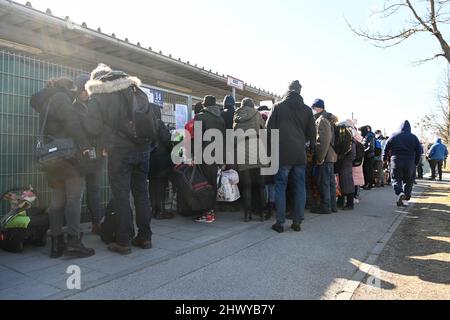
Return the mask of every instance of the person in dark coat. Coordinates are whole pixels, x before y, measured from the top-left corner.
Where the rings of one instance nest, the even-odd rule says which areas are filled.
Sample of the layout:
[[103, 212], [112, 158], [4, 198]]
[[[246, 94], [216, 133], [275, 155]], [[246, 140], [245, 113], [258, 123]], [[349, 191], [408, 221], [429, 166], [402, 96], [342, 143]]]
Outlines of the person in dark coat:
[[404, 121], [400, 127], [400, 130], [392, 135], [388, 141], [385, 149], [383, 158], [386, 162], [390, 154], [391, 159], [391, 178], [395, 193], [398, 197], [397, 206], [401, 207], [405, 206], [404, 201], [409, 201], [411, 197], [416, 172], [416, 168], [422, 155], [422, 148], [419, 140], [415, 135], [411, 133], [411, 127], [409, 121]]
[[[352, 146], [351, 151], [336, 163], [336, 167], [339, 177], [339, 185], [341, 192], [342, 196], [338, 200], [338, 205], [344, 210], [354, 210], [354, 202], [355, 186], [353, 176], [353, 162], [356, 157], [356, 142], [352, 140]], [[350, 132], [352, 129], [352, 124], [346, 121], [340, 124], [346, 126]]]
[[[275, 180], [277, 220], [272, 229], [279, 233], [284, 232], [284, 225], [286, 217], [286, 192], [289, 174], [292, 172], [294, 181], [295, 191], [295, 206], [292, 229], [298, 233], [301, 229], [301, 224], [304, 219], [304, 212], [306, 200], [305, 181], [306, 155], [306, 142], [310, 142], [313, 147], [315, 144], [316, 132], [316, 128], [312, 111], [305, 103], [300, 93], [302, 87], [297, 79], [291, 83], [287, 92], [282, 101], [274, 105], [272, 113], [268, 121], [269, 134], [272, 134], [271, 130], [278, 130], [279, 134], [279, 159], [280, 167], [276, 176]], [[272, 157], [277, 156], [272, 154]]]
[[[105, 143], [108, 156], [108, 174], [113, 200], [113, 204], [117, 217], [116, 240], [108, 245], [108, 250], [124, 255], [132, 253], [131, 245], [144, 249], [152, 249], [151, 212], [147, 179], [148, 179], [150, 155], [150, 141], [138, 141], [131, 139], [129, 135], [123, 133], [123, 128], [129, 124], [129, 110], [141, 82], [138, 78], [132, 77], [121, 71], [115, 71], [101, 63], [91, 74], [91, 79], [85, 84], [90, 97], [88, 104], [88, 113], [85, 118], [84, 125], [89, 134], [96, 136], [105, 135]], [[131, 209], [130, 198], [130, 192], [132, 193], [136, 210], [136, 223], [138, 231], [135, 237], [133, 213]], [[141, 95], [139, 101], [148, 103], [147, 98]]]
[[171, 134], [169, 129], [160, 118], [158, 121], [158, 140], [154, 148], [151, 153], [150, 160], [149, 183], [150, 197], [153, 214], [153, 216], [156, 220], [171, 219], [173, 218], [173, 214], [165, 211], [165, 197], [168, 184], [168, 179], [173, 167], [173, 163], [171, 159]]
[[[246, 132], [251, 129], [257, 134], [253, 136], [240, 136], [237, 140], [237, 146], [238, 154], [243, 156], [243, 163], [239, 162], [237, 164], [240, 180], [240, 184], [243, 190], [244, 208], [245, 212], [244, 219], [247, 222], [252, 219], [252, 198], [255, 198], [256, 208], [257, 214], [264, 220], [263, 210], [265, 202], [264, 195], [264, 176], [261, 175], [261, 163], [259, 160], [259, 152], [263, 152], [259, 148], [258, 143], [259, 131], [266, 128], [265, 123], [260, 113], [255, 108], [253, 100], [246, 98], [242, 100], [240, 108], [237, 109], [234, 116], [234, 123], [233, 127], [235, 130], [240, 129]], [[256, 197], [251, 197], [253, 193]], [[254, 158], [254, 163], [251, 162]]]
[[[200, 113], [195, 116], [195, 122], [201, 122], [202, 126], [202, 138], [207, 130], [212, 129], [218, 130], [222, 133], [222, 137], [225, 137], [226, 130], [225, 123], [221, 115], [221, 111], [219, 107], [216, 103], [216, 97], [208, 95], [204, 97], [203, 104], [204, 107]], [[222, 163], [205, 164], [207, 163], [200, 164], [200, 168], [208, 181], [215, 191], [214, 196], [214, 203], [217, 196], [217, 183], [218, 165], [223, 164], [224, 160]], [[215, 205], [209, 209], [201, 216], [196, 219], [197, 222], [206, 223], [211, 223], [215, 221]], [[211, 142], [194, 141], [194, 146], [197, 142], [202, 144], [202, 153], [205, 149]]]
[[362, 188], [365, 190], [371, 190], [373, 186], [374, 169], [375, 149], [375, 140], [376, 138], [370, 126], [364, 126], [359, 129], [363, 138], [363, 143], [365, 151], [363, 166], [364, 177], [366, 185]]
[[[91, 215], [92, 231], [95, 234], [100, 234], [100, 223], [104, 213], [101, 207], [101, 193], [100, 195], [101, 182], [105, 161], [103, 153], [102, 137], [94, 137], [85, 132], [89, 142], [90, 157], [84, 157], [80, 164], [80, 173], [84, 176], [86, 187], [86, 200], [88, 209]], [[89, 81], [91, 75], [85, 74], [80, 74], [75, 80], [75, 84], [77, 88], [76, 94], [73, 105], [80, 118], [80, 122], [83, 123], [83, 118], [88, 114], [88, 108], [87, 104], [89, 97], [84, 85]]]
[[221, 115], [224, 120], [226, 129], [233, 129], [233, 120], [235, 113], [235, 100], [232, 95], [228, 95], [224, 98], [223, 105], [224, 109], [223, 110], [221, 114]]
[[[78, 258], [85, 258], [95, 254], [94, 249], [86, 248], [80, 240], [80, 229], [81, 205], [83, 190], [83, 179], [77, 168], [77, 159], [72, 161], [66, 161], [46, 171], [47, 180], [52, 193], [52, 198], [49, 210], [51, 238], [52, 244], [50, 257], [55, 258], [66, 256]], [[75, 97], [75, 88], [73, 80], [62, 78], [48, 81], [46, 88], [33, 95], [30, 102], [32, 108], [39, 113], [40, 126], [45, 138], [44, 143], [48, 143], [50, 136], [57, 139], [73, 139], [77, 148], [78, 159], [88, 150], [89, 144], [81, 128], [80, 118], [74, 109], [72, 103]], [[67, 245], [65, 241], [62, 228], [65, 217], [67, 228]], [[44, 124], [44, 120], [48, 110], [48, 116]]]

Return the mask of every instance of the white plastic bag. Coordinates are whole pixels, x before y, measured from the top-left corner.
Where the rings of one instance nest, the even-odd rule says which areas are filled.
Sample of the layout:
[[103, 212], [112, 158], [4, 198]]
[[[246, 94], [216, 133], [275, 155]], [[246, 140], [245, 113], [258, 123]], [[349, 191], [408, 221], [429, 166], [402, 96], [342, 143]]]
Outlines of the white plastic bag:
[[[229, 182], [231, 181], [225, 173], [227, 172], [219, 172], [218, 180], [219, 186], [217, 194], [217, 199], [215, 199], [219, 202], [233, 202], [239, 199], [240, 197], [240, 193], [237, 184], [233, 184]], [[236, 176], [231, 176], [232, 178], [236, 178]], [[228, 170], [231, 171], [235, 171], [233, 170]], [[236, 181], [236, 179], [233, 180]]]

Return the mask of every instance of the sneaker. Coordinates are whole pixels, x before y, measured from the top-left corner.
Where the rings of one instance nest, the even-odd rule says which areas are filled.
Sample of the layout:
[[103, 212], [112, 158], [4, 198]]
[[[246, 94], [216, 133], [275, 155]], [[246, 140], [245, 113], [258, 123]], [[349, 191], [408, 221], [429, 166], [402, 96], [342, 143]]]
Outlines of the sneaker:
[[138, 247], [145, 250], [153, 248], [152, 247], [152, 245], [151, 241], [147, 240], [141, 240], [137, 238], [136, 238], [132, 240], [132, 245], [136, 247]]
[[108, 249], [111, 251], [118, 253], [122, 255], [127, 255], [132, 253], [132, 250], [130, 246], [123, 246], [116, 243], [111, 243], [108, 245]]
[[284, 232], [284, 228], [283, 225], [278, 224], [274, 224], [272, 227], [272, 229], [278, 233], [282, 233]]
[[404, 203], [402, 202], [405, 201], [406, 197], [407, 196], [403, 193], [402, 192], [399, 196], [397, 203], [397, 206], [400, 207], [405, 207]]
[[355, 204], [359, 204], [360, 202], [361, 201], [357, 198], [355, 198], [354, 201]]
[[213, 223], [215, 220], [215, 214], [209, 213], [206, 214], [200, 217], [199, 217], [194, 221], [201, 223]]
[[301, 224], [297, 223], [294, 223], [291, 225], [291, 229], [295, 231], [296, 232], [300, 232], [301, 230]]

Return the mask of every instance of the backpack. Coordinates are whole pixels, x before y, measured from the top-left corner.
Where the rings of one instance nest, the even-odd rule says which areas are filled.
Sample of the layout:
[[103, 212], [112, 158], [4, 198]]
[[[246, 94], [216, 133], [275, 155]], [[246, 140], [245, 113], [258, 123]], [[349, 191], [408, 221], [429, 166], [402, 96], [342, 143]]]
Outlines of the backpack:
[[356, 156], [354, 160], [353, 161], [353, 167], [358, 167], [362, 165], [365, 153], [363, 144], [355, 140], [354, 141], [356, 148]]
[[150, 103], [146, 94], [136, 86], [133, 86], [124, 91], [124, 97], [128, 105], [127, 113], [126, 117], [127, 121], [119, 126], [119, 131], [136, 144], [146, 144], [158, 139], [158, 117], [154, 109]]
[[334, 126], [334, 144], [333, 146], [334, 150], [338, 156], [338, 159], [341, 159], [347, 155], [351, 151], [353, 138], [352, 133], [345, 125], [336, 125], [338, 126]]
[[176, 187], [177, 193], [182, 199], [187, 207], [194, 211], [210, 210], [216, 202], [216, 193], [214, 190], [212, 185], [208, 182], [199, 165], [180, 164], [174, 167], [171, 177], [172, 181]]
[[375, 140], [375, 147], [374, 151], [375, 153], [375, 157], [380, 157], [382, 154], [382, 145], [380, 140], [376, 139]]

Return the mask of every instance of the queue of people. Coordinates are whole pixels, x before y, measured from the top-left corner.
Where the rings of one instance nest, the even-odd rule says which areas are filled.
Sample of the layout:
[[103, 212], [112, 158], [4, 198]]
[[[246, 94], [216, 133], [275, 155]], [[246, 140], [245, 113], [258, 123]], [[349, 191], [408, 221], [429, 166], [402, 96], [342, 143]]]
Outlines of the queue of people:
[[[257, 107], [252, 99], [246, 98], [237, 104], [232, 96], [226, 96], [221, 109], [214, 96], [205, 96], [202, 103], [196, 104], [193, 122], [186, 126], [192, 134], [195, 122], [201, 123], [203, 133], [213, 128], [226, 136], [226, 130], [254, 130], [256, 137], [240, 136], [231, 143], [238, 150], [245, 150], [244, 154], [236, 154], [243, 161], [230, 163], [195, 163], [206, 180], [198, 188], [207, 186], [214, 191], [207, 194], [214, 199], [202, 199], [211, 206], [200, 212], [196, 221], [202, 223], [214, 223], [219, 169], [234, 169], [238, 173], [245, 221], [250, 221], [254, 212], [264, 220], [271, 218], [272, 211], [276, 211], [276, 221], [271, 229], [282, 234], [287, 217], [292, 219], [291, 229], [299, 233], [306, 208], [317, 214], [329, 214], [344, 210], [353, 210], [360, 199], [360, 189], [369, 190], [375, 187], [383, 187], [391, 178], [398, 199], [397, 206], [405, 206], [404, 202], [410, 199], [416, 168], [420, 163], [422, 148], [417, 138], [413, 135], [408, 120], [404, 123], [400, 131], [387, 140], [379, 131], [373, 132], [370, 126], [357, 127], [353, 120], [340, 121], [328, 109], [323, 99], [316, 99], [310, 108], [301, 97], [302, 85], [297, 80], [290, 83], [286, 94], [273, 108]], [[162, 120], [159, 106], [153, 105], [139, 88], [141, 80], [101, 64], [90, 74], [78, 76], [74, 81], [63, 78], [49, 81], [46, 87], [31, 98], [31, 105], [40, 115], [40, 124], [47, 143], [61, 143], [61, 139], [71, 140], [77, 149], [76, 156], [44, 168], [52, 193], [52, 200], [49, 210], [52, 245], [50, 256], [56, 258], [63, 256], [82, 258], [94, 255], [96, 250], [83, 246], [80, 230], [81, 204], [85, 184], [88, 206], [92, 220], [92, 232], [100, 234], [103, 211], [100, 204], [100, 175], [106, 163], [114, 210], [116, 214], [115, 241], [108, 244], [109, 250], [121, 254], [130, 254], [133, 247], [152, 249], [151, 219], [172, 219], [174, 214], [165, 211], [166, 189], [173, 169], [171, 133]], [[260, 157], [261, 153], [249, 147], [265, 129], [270, 136], [276, 132], [280, 136], [277, 144], [279, 168], [273, 176], [263, 176], [260, 171], [265, 165]], [[448, 154], [439, 140], [430, 150], [427, 157], [438, 167], [440, 179], [442, 164]], [[201, 141], [201, 150], [211, 148], [213, 142]], [[63, 220], [67, 225], [67, 239], [63, 233]], [[130, 193], [135, 207], [135, 218], [130, 203]], [[264, 152], [272, 153], [273, 146], [269, 145]], [[391, 168], [391, 176], [385, 174], [389, 163]]]

